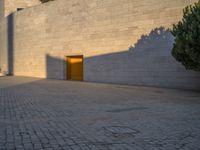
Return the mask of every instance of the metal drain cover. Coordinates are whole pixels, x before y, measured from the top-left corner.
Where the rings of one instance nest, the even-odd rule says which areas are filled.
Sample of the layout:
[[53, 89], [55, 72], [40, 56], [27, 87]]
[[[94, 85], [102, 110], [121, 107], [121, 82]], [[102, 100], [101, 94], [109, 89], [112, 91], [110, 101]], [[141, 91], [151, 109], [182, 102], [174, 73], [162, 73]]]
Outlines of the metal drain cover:
[[109, 133], [109, 135], [118, 136], [122, 136], [129, 135], [136, 136], [134, 135], [139, 133], [139, 131], [126, 126], [107, 126], [109, 127], [104, 127], [105, 132], [108, 136]]
[[117, 113], [126, 112], [130, 111], [139, 110], [144, 110], [149, 108], [146, 107], [134, 107], [130, 108], [123, 108], [119, 109], [109, 110], [106, 112]]

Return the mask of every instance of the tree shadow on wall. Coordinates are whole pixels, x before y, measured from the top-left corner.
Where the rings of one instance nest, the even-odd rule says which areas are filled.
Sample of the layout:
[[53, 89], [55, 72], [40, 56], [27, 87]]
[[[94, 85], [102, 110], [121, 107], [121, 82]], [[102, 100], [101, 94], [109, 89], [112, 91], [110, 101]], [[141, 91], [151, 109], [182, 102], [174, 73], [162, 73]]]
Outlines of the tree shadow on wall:
[[9, 75], [13, 75], [14, 55], [13, 57], [14, 51], [14, 15], [13, 13], [11, 14], [7, 17], [7, 45], [8, 55], [7, 53], [8, 58], [7, 63], [8, 61], [8, 70], [7, 74]]
[[144, 51], [149, 51], [156, 50], [158, 53], [159, 49], [159, 46], [163, 46], [168, 48], [170, 46], [166, 46], [170, 44], [171, 47], [173, 40], [174, 40], [172, 35], [171, 34], [169, 29], [165, 29], [164, 27], [159, 27], [161, 28], [156, 28], [151, 31], [148, 35], [142, 35], [138, 41], [133, 45], [135, 46], [130, 46], [129, 51], [133, 51], [135, 50], [143, 52]]
[[126, 84], [137, 85], [147, 85], [154, 86], [171, 87], [175, 87], [184, 88], [184, 86], [190, 85], [199, 87], [200, 82], [198, 79], [200, 76], [196, 72], [186, 71], [184, 67], [174, 59], [171, 55], [171, 50], [173, 46], [174, 38], [168, 29], [166, 29], [163, 27], [153, 29], [148, 35], [142, 35], [140, 39], [132, 46], [127, 50], [122, 50], [122, 52], [108, 54], [86, 58], [85, 61], [85, 81], [92, 81], [105, 82]]

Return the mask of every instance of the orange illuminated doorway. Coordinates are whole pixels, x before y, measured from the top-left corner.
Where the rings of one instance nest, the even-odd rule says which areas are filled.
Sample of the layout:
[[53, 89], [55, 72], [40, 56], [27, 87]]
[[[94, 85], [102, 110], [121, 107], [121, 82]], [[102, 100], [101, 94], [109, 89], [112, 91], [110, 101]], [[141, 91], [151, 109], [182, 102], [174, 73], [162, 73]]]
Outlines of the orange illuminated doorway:
[[67, 62], [67, 80], [72, 80], [83, 81], [83, 55], [80, 55], [76, 56], [68, 56], [66, 57], [67, 59], [66, 58]]

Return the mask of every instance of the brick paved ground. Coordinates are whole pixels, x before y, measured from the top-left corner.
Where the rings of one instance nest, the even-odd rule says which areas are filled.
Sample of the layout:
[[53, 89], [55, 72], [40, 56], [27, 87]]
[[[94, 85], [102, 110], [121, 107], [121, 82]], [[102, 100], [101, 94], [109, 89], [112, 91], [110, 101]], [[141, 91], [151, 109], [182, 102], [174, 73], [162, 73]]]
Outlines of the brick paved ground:
[[45, 80], [33, 78], [15, 77], [0, 77], [0, 150], [33, 150], [38, 150], [42, 149], [49, 150], [200, 150], [200, 93], [189, 91], [129, 86], [100, 84], [92, 83], [76, 82], [49, 80]]

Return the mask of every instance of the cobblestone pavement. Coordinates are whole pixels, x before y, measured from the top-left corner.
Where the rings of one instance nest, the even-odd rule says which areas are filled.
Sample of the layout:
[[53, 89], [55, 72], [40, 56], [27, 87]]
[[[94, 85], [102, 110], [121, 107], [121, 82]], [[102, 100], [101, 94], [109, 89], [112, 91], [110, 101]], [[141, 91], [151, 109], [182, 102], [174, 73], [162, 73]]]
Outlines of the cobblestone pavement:
[[79, 82], [48, 80], [20, 77], [0, 77], [0, 150], [43, 150], [41, 149], [50, 150], [200, 150], [200, 93], [192, 91], [166, 89], [146, 87], [115, 85]]

